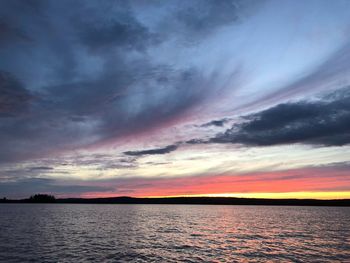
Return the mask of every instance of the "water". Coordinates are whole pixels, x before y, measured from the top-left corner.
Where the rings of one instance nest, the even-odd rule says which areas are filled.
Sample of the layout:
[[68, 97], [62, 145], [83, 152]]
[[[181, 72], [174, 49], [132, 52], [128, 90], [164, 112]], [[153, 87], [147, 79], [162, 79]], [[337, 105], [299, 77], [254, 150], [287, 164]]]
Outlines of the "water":
[[0, 209], [0, 262], [7, 262], [267, 262], [350, 262], [350, 208], [324, 207], [288, 207], [232, 206], [158, 205], [100, 205], [48, 204], [1, 204]]

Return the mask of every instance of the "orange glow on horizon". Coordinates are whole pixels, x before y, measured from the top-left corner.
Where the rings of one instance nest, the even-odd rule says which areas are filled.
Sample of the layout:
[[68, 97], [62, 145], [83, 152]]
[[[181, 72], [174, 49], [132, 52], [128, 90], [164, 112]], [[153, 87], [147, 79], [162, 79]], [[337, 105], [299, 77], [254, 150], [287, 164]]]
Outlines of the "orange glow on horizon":
[[[130, 196], [135, 197], [164, 197], [187, 196], [211, 196], [256, 198], [317, 199], [350, 199], [350, 177], [347, 170], [306, 168], [292, 170], [282, 171], [254, 173], [240, 175], [198, 176], [175, 178], [132, 178], [115, 182], [116, 187], [116, 191], [100, 192], [92, 192], [84, 194], [80, 197], [92, 198], [97, 197]], [[112, 186], [109, 183], [101, 186]]]
[[253, 198], [276, 199], [314, 199], [325, 200], [350, 199], [350, 191], [340, 192], [291, 192], [269, 193], [231, 193], [209, 194], [204, 194], [184, 195], [162, 196], [143, 196], [147, 198], [172, 197], [225, 197], [248, 198]]
[[269, 193], [265, 192], [251, 193], [232, 193], [196, 194], [191, 194], [169, 195], [159, 195], [145, 196], [137, 195], [139, 196], [127, 195], [118, 195], [111, 193], [97, 193], [87, 194], [80, 197], [86, 198], [104, 198], [122, 196], [126, 196], [144, 198], [159, 198], [182, 197], [225, 197], [248, 198], [252, 198], [275, 199], [310, 199], [329, 200], [350, 199], [350, 191], [341, 191], [337, 192], [333, 191], [331, 192], [281, 192]]

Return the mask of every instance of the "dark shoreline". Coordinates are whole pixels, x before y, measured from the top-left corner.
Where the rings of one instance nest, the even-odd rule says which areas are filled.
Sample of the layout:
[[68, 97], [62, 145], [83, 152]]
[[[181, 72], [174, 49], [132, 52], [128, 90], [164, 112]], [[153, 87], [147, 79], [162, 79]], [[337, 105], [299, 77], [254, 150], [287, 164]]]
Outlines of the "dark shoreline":
[[63, 198], [48, 202], [42, 201], [33, 201], [29, 199], [14, 200], [6, 199], [0, 199], [0, 203], [7, 203], [11, 204], [22, 203], [48, 203], [71, 204], [178, 204], [201, 205], [256, 205], [279, 206], [337, 206], [350, 207], [350, 199], [330, 200], [306, 199], [274, 199], [252, 198], [217, 197], [178, 197], [156, 198], [144, 198], [122, 197], [110, 197], [108, 198]]

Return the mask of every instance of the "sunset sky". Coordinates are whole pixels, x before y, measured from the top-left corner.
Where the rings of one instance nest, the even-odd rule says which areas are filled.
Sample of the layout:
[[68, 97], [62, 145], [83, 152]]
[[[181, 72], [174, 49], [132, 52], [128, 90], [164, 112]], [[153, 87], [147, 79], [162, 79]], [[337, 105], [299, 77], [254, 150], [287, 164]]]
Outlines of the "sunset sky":
[[36, 0], [30, 1], [0, 0], [0, 197], [23, 198], [36, 193], [50, 193], [59, 197], [156, 196], [198, 195], [285, 198], [350, 198], [350, 0], [269, 1], [240, 0], [142, 1], [82, 1], [76, 0], [44, 1]]

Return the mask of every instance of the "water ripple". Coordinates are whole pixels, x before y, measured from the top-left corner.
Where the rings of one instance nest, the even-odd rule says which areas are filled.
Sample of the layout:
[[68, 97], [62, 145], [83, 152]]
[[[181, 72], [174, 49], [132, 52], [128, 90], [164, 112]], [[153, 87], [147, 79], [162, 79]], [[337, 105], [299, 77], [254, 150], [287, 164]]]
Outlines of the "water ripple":
[[350, 208], [333, 207], [279, 207], [245, 206], [137, 205], [108, 205], [20, 204], [16, 205], [0, 204], [0, 262], [7, 262], [350, 262]]

